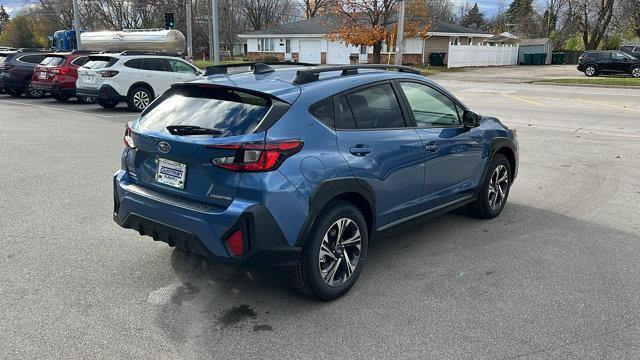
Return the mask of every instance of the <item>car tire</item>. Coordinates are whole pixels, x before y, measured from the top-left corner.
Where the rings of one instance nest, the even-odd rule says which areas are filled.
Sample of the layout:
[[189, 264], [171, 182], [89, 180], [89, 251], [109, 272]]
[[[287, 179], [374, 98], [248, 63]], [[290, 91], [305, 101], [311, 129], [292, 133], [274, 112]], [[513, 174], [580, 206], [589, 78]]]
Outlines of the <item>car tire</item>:
[[591, 64], [586, 66], [585, 65], [584, 71], [585, 75], [589, 77], [597, 76], [598, 74], [598, 70], [596, 66]]
[[640, 66], [636, 66], [631, 69], [631, 73], [630, 73], [633, 78], [640, 78]]
[[22, 89], [8, 88], [6, 89], [6, 93], [12, 97], [17, 98], [18, 98], [22, 95], [24, 91]]
[[111, 109], [116, 107], [119, 103], [118, 101], [112, 100], [104, 100], [100, 99], [102, 100], [98, 100], [98, 104], [102, 107], [107, 109]]
[[347, 292], [356, 282], [362, 271], [368, 248], [368, 233], [366, 221], [359, 209], [352, 204], [344, 201], [331, 201], [321, 212], [315, 222], [304, 244], [300, 264], [290, 270], [293, 281], [298, 290], [309, 297], [324, 300], [332, 300], [338, 298]]
[[52, 95], [52, 96], [56, 101], [63, 102], [67, 102], [71, 97], [72, 96], [57, 94]]
[[77, 98], [77, 102], [80, 104], [93, 104], [97, 102], [97, 98], [93, 97], [78, 96]]
[[131, 111], [140, 112], [144, 110], [153, 100], [153, 94], [147, 87], [139, 86], [131, 90], [129, 94], [127, 102], [128, 106]]
[[34, 99], [41, 98], [45, 97], [45, 92], [42, 90], [36, 89], [32, 87], [32, 82], [28, 81], [23, 91], [26, 97], [30, 99]]
[[478, 194], [478, 198], [469, 205], [469, 210], [472, 215], [478, 218], [485, 219], [492, 219], [499, 215], [503, 210], [508, 198], [512, 176], [512, 170], [509, 161], [503, 154], [497, 153], [493, 157], [487, 170], [486, 176]]

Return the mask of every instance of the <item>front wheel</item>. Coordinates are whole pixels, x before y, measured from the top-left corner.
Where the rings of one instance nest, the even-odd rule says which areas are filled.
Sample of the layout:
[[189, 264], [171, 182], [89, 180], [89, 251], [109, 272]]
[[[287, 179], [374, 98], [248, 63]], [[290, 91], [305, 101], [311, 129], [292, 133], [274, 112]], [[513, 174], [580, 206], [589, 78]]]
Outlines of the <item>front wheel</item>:
[[292, 277], [295, 285], [304, 295], [324, 300], [332, 300], [338, 298], [347, 292], [355, 283], [361, 274], [368, 247], [368, 232], [365, 220], [359, 209], [350, 203], [342, 201], [332, 201], [319, 215], [305, 243], [300, 264], [292, 270]]
[[110, 100], [98, 100], [98, 104], [102, 107], [107, 109], [111, 109], [116, 107], [119, 103], [118, 101]]
[[145, 87], [137, 87], [131, 91], [128, 100], [128, 105], [129, 109], [136, 112], [140, 112], [144, 110], [151, 102], [153, 100], [153, 96], [150, 90]]
[[597, 69], [595, 65], [587, 65], [584, 70], [585, 75], [589, 77], [592, 77], [597, 75], [598, 73]]
[[506, 204], [509, 193], [511, 180], [511, 167], [509, 162], [503, 154], [497, 153], [492, 159], [488, 169], [487, 176], [484, 181], [478, 195], [477, 199], [469, 205], [469, 210], [473, 216], [483, 219], [489, 219], [494, 218], [500, 214]]

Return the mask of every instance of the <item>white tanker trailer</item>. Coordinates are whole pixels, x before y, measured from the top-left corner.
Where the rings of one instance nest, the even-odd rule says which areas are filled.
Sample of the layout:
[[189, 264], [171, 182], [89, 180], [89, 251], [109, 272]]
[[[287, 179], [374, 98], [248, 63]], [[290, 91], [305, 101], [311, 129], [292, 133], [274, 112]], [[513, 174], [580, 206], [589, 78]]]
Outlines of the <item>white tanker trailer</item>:
[[173, 29], [169, 30], [161, 29], [128, 29], [130, 30], [113, 31], [85, 32], [81, 33], [81, 44], [83, 50], [106, 51], [120, 51], [131, 50], [154, 51], [162, 51], [183, 54], [186, 46], [186, 41], [184, 36], [180, 31]]

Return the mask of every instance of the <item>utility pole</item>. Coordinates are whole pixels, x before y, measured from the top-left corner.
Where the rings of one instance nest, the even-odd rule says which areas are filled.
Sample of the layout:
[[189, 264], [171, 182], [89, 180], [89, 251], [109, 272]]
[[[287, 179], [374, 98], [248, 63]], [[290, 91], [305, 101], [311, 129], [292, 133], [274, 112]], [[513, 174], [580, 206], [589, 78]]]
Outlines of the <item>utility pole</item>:
[[220, 62], [220, 55], [219, 32], [219, 26], [217, 4], [217, 0], [212, 0], [212, 15], [211, 19], [212, 29], [212, 36], [210, 48], [210, 59], [213, 61], [214, 65], [218, 65]]
[[187, 58], [192, 60], [193, 56], [193, 48], [192, 25], [192, 7], [191, 0], [186, 0], [186, 15], [187, 37]]
[[76, 36], [76, 42], [77, 50], [81, 50], [81, 34], [79, 17], [78, 8], [78, 0], [73, 0], [73, 8], [74, 24], [74, 28]]
[[402, 65], [402, 59], [404, 48], [404, 26], [405, 10], [405, 6], [406, 0], [399, 0], [399, 10], [397, 32], [397, 40], [398, 48], [395, 55], [394, 63], [397, 65]]

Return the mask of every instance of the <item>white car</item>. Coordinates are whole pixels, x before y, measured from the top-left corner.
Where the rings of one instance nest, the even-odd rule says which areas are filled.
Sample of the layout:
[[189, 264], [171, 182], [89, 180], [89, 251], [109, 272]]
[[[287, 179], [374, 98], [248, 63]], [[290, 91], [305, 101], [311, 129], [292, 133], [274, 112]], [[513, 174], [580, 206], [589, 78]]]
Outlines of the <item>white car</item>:
[[171, 56], [149, 55], [139, 52], [128, 51], [116, 54], [101, 54], [91, 55], [86, 63], [78, 69], [78, 79], [76, 83], [76, 93], [80, 96], [96, 97], [100, 105], [105, 108], [114, 108], [122, 101], [126, 101], [130, 109], [134, 111], [142, 111], [156, 98], [170, 88], [172, 84], [203, 78], [203, 74], [198, 68], [180, 58]]

